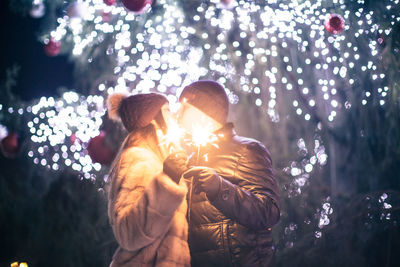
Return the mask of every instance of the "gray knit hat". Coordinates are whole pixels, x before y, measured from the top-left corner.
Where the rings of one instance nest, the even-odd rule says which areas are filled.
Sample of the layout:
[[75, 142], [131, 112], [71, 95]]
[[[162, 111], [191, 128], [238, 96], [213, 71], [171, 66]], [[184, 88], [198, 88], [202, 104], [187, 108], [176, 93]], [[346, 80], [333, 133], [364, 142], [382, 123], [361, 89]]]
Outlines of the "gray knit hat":
[[124, 94], [119, 93], [115, 93], [110, 95], [107, 101], [109, 117], [115, 120], [121, 120], [126, 129], [130, 132], [137, 129], [145, 127], [155, 118], [157, 114], [161, 109], [164, 104], [169, 102], [164, 95], [156, 93], [140, 94], [132, 95], [128, 96]]
[[180, 96], [179, 101], [182, 102], [186, 101], [188, 103], [194, 106], [221, 124], [225, 124], [227, 120], [229, 108], [229, 102], [228, 97], [223, 86], [218, 83], [214, 81], [205, 80], [201, 80], [193, 83], [185, 87]]

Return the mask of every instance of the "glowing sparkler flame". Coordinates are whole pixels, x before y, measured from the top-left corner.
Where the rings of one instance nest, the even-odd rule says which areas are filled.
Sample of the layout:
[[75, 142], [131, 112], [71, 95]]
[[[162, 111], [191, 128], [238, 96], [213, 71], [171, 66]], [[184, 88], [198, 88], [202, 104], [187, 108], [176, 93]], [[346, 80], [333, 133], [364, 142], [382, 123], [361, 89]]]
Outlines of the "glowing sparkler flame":
[[184, 129], [180, 127], [179, 126], [176, 122], [170, 122], [167, 133], [165, 134], [161, 143], [159, 144], [160, 146], [165, 145], [168, 147], [169, 153], [173, 153], [175, 148], [176, 149], [180, 147], [180, 141], [183, 137], [184, 133]]
[[184, 134], [184, 129], [180, 127], [179, 127], [177, 123], [171, 123], [168, 129], [166, 136], [166, 140], [169, 142], [174, 144], [179, 145], [180, 141]]
[[[191, 140], [183, 140], [190, 145], [195, 145], [199, 150], [201, 146], [205, 146], [214, 142], [218, 141], [218, 136], [212, 133], [212, 126], [201, 126], [198, 124], [193, 124], [192, 129]], [[175, 122], [169, 125], [167, 133], [163, 136], [162, 140], [159, 145], [162, 146], [167, 146], [170, 154], [175, 151], [173, 150], [180, 148], [180, 143], [183, 138], [185, 134], [185, 129], [181, 127]]]
[[217, 139], [217, 135], [213, 134], [210, 126], [201, 126], [193, 123], [192, 128], [192, 139], [193, 143], [196, 147], [205, 146], [209, 143], [215, 142]]

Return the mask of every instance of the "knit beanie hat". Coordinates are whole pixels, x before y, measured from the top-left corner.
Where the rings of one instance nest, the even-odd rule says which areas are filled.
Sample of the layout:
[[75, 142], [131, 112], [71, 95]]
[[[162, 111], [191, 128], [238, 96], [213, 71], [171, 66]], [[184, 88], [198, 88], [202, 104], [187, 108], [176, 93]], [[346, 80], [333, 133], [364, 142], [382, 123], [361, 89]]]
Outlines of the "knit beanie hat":
[[145, 127], [155, 118], [157, 114], [161, 109], [164, 104], [169, 102], [164, 95], [156, 93], [141, 94], [131, 95], [129, 96], [125, 94], [119, 93], [114, 93], [108, 97], [107, 101], [108, 113], [110, 118], [116, 120], [121, 120], [126, 130], [130, 132], [137, 129]]
[[201, 80], [193, 83], [185, 87], [180, 96], [179, 101], [182, 102], [186, 102], [194, 106], [221, 124], [225, 124], [227, 120], [229, 107], [229, 101], [227, 95], [223, 86], [218, 83], [214, 81], [205, 80]]

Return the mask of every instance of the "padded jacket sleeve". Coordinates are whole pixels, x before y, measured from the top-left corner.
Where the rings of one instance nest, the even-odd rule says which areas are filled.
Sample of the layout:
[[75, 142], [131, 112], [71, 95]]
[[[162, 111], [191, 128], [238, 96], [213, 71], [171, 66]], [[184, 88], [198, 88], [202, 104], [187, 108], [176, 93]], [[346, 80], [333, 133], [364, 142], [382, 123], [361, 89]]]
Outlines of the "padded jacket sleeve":
[[247, 144], [238, 161], [234, 174], [234, 180], [238, 182], [234, 184], [220, 176], [220, 190], [216, 198], [209, 201], [226, 216], [248, 228], [257, 230], [270, 228], [277, 223], [280, 217], [279, 198], [277, 182], [273, 175], [271, 159], [269, 153], [261, 143], [255, 142]]

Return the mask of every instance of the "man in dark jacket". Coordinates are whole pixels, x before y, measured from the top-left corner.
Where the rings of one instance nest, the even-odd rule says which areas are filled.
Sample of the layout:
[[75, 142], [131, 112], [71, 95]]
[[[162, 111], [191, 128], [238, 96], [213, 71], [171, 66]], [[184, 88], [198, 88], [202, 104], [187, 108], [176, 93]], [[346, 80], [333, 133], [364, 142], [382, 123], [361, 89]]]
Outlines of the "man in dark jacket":
[[279, 221], [280, 213], [277, 183], [273, 175], [270, 155], [265, 146], [256, 140], [237, 136], [231, 123], [227, 123], [229, 101], [224, 89], [220, 84], [212, 81], [198, 81], [184, 88], [180, 98], [182, 106], [179, 116], [179, 123], [195, 138], [197, 134], [206, 128], [212, 133], [207, 144], [198, 141], [191, 159], [191, 169], [183, 175], [190, 184], [188, 198], [189, 243], [192, 261], [192, 266], [266, 266], [270, 265], [274, 252], [270, 228]]

